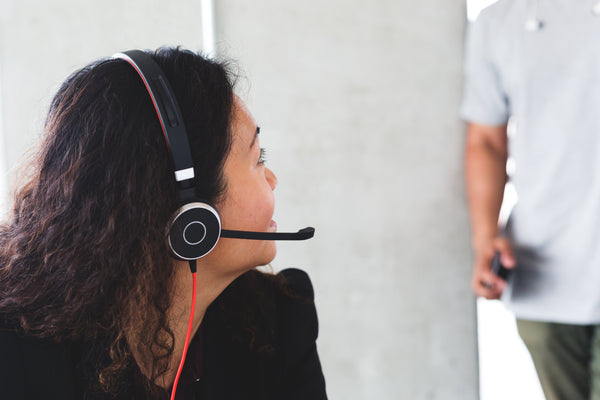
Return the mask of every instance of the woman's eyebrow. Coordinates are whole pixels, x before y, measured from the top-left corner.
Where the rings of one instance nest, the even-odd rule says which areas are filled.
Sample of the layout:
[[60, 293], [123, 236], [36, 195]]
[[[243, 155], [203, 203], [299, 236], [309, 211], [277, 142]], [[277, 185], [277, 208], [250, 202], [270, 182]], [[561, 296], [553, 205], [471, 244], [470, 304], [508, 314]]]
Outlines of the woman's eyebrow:
[[252, 141], [250, 145], [250, 149], [251, 148], [253, 147], [260, 132], [260, 128], [258, 125], [256, 128], [255, 134]]

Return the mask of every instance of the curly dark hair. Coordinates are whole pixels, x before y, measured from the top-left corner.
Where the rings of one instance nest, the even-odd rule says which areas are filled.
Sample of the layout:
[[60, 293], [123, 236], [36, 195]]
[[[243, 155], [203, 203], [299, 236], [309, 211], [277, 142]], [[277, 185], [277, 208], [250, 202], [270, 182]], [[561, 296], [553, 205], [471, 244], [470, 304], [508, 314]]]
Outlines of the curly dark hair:
[[[124, 339], [132, 332], [144, 331], [135, 350], [152, 360], [152, 382], [164, 373], [173, 350], [174, 334], [168, 327], [166, 313], [170, 305], [174, 271], [165, 241], [167, 223], [179, 204], [170, 158], [156, 113], [143, 83], [133, 68], [123, 60], [103, 59], [78, 70], [65, 81], [52, 101], [45, 127], [41, 147], [35, 156], [31, 175], [16, 194], [12, 214], [0, 230], [0, 315], [29, 335], [58, 342], [71, 341], [89, 341], [109, 337], [110, 363], [99, 371], [97, 379], [103, 389], [109, 391], [115, 387], [116, 378], [126, 369], [132, 354]], [[234, 77], [227, 65], [206, 59], [195, 53], [177, 48], [162, 48], [149, 54], [160, 65], [171, 84], [180, 107], [189, 137], [195, 164], [197, 198], [216, 204], [227, 189], [221, 169], [231, 146], [230, 119], [232, 113]]]

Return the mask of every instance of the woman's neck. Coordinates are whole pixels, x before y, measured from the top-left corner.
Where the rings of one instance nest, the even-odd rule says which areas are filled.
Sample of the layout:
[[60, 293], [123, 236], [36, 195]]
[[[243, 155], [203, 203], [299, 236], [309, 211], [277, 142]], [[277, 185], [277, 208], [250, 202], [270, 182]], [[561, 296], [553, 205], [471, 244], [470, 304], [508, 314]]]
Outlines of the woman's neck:
[[[181, 349], [183, 349], [183, 341], [187, 330], [191, 308], [192, 296], [192, 285], [193, 279], [187, 262], [176, 265], [176, 273], [174, 279], [171, 306], [168, 312], [168, 318], [170, 322], [170, 326], [176, 338], [176, 347], [178, 341], [181, 342]], [[237, 276], [227, 276], [215, 274], [211, 270], [203, 268], [199, 266], [196, 276], [196, 293], [195, 310], [192, 328], [192, 336], [196, 333], [200, 326], [207, 308]]]
[[[170, 328], [174, 335], [174, 348], [167, 372], [155, 383], [164, 388], [168, 388], [172, 386], [182, 355], [190, 316], [192, 297], [193, 281], [188, 262], [175, 262], [174, 267], [176, 272], [174, 278], [171, 305], [167, 313]], [[199, 262], [196, 277], [196, 293], [195, 309], [190, 338], [190, 342], [201, 326], [206, 310], [209, 306], [225, 289], [232, 282], [241, 274], [222, 274], [211, 268], [205, 268]], [[151, 366], [144, 363], [134, 354], [141, 371], [148, 377], [150, 376]]]

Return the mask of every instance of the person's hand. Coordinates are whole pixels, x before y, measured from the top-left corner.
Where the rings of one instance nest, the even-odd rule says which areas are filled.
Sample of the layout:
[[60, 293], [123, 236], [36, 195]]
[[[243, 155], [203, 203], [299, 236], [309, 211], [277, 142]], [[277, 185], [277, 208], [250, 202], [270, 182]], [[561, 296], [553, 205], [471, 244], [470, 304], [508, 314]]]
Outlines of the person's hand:
[[499, 299], [506, 285], [505, 281], [494, 274], [491, 269], [492, 258], [497, 251], [501, 253], [500, 260], [503, 266], [508, 269], [512, 269], [516, 264], [511, 245], [507, 239], [503, 237], [497, 237], [482, 244], [475, 249], [475, 258], [471, 286], [475, 295], [489, 299]]

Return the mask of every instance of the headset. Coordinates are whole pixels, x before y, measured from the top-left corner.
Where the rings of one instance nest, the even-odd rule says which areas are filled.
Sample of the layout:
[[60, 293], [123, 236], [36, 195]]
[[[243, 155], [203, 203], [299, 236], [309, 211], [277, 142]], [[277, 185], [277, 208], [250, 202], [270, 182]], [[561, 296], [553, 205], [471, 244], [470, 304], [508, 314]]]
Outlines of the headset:
[[235, 231], [221, 229], [221, 219], [217, 210], [212, 204], [196, 199], [194, 187], [194, 165], [188, 138], [181, 112], [170, 84], [160, 67], [148, 54], [140, 50], [131, 50], [115, 54], [113, 58], [126, 60], [137, 72], [143, 81], [154, 105], [174, 167], [174, 173], [178, 188], [181, 206], [175, 213], [168, 226], [168, 245], [171, 253], [176, 259], [188, 261], [196, 260], [208, 254], [216, 245], [220, 237], [257, 240], [305, 240], [314, 237], [314, 228], [308, 227], [292, 233]]

